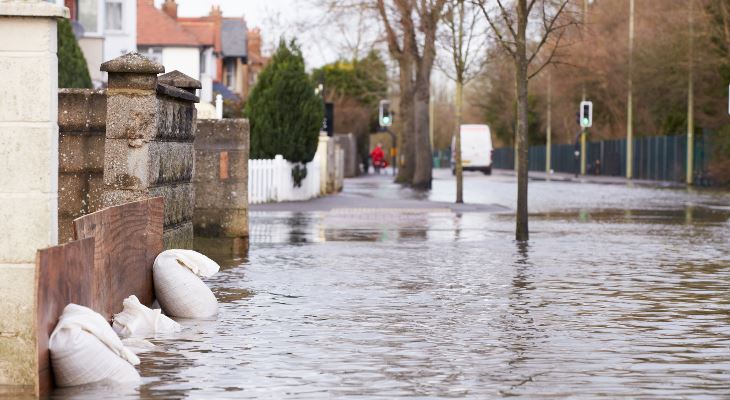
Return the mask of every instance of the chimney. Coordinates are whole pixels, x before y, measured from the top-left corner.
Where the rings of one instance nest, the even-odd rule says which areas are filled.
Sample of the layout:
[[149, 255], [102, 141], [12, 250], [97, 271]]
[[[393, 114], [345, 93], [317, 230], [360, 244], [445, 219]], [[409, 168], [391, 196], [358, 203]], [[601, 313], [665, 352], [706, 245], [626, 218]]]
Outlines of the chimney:
[[255, 28], [248, 31], [248, 47], [249, 59], [251, 55], [261, 56], [261, 36], [259, 28]]
[[213, 19], [221, 18], [222, 16], [222, 12], [220, 6], [213, 5], [209, 14], [209, 16], [215, 18]]
[[172, 18], [177, 20], [177, 13], [178, 5], [175, 0], [165, 0], [161, 8], [163, 12], [164, 12]]

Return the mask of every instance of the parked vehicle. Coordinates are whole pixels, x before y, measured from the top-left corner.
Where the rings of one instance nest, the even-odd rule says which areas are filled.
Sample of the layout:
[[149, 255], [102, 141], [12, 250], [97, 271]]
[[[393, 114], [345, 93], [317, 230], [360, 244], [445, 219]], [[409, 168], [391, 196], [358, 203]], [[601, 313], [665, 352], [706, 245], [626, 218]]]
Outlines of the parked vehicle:
[[[461, 153], [462, 167], [464, 171], [480, 171], [487, 175], [491, 174], [492, 166], [492, 155], [493, 149], [490, 128], [486, 125], [461, 125]], [[453, 136], [452, 141], [452, 171], [455, 175], [455, 162], [456, 136]]]

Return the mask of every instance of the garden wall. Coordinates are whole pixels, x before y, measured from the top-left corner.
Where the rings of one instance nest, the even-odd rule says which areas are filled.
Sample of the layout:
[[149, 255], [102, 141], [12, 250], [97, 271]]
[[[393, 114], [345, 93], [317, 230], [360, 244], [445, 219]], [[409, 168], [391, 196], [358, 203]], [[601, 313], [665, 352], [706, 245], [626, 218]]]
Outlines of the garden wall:
[[193, 178], [195, 190], [195, 205], [193, 221], [197, 247], [212, 238], [219, 245], [221, 237], [229, 239], [224, 246], [230, 245], [232, 252], [241, 252], [246, 246], [246, 240], [249, 236], [248, 223], [249, 123], [247, 119], [202, 119], [197, 121], [197, 129], [194, 142], [195, 158], [195, 174]]
[[58, 97], [59, 106], [58, 121], [59, 126], [58, 217], [59, 243], [63, 243], [73, 240], [73, 220], [84, 215], [100, 210], [102, 206], [104, 157], [104, 148], [106, 128], [106, 92], [102, 90], [74, 89], [60, 89]]

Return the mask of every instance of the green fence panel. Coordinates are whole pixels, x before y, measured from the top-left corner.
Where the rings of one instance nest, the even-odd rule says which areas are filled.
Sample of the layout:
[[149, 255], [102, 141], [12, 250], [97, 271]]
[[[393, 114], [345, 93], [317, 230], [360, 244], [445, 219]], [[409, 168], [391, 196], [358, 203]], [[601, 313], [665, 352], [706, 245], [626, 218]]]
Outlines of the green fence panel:
[[[684, 182], [686, 178], [687, 135], [672, 135], [670, 136], [641, 136], [633, 139], [633, 179], [663, 181]], [[586, 146], [586, 173], [591, 175], [626, 176], [627, 152], [627, 139], [612, 139], [607, 140], [588, 142]], [[693, 165], [695, 183], [701, 185], [709, 184], [707, 173], [711, 159], [713, 134], [705, 129], [701, 134], [695, 136]], [[554, 172], [576, 174], [580, 168], [580, 157], [575, 155], [579, 147], [575, 144], [553, 144], [551, 148], [551, 168]], [[514, 169], [514, 149], [509, 147], [495, 149], [493, 161], [496, 169]], [[546, 146], [532, 146], [529, 150], [529, 171], [545, 171]]]

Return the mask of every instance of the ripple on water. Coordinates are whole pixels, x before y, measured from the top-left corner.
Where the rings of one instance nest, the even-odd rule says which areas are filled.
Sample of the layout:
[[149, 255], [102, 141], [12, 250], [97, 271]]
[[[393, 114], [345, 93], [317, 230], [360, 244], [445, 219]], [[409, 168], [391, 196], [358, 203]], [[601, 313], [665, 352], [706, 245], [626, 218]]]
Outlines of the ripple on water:
[[[655, 209], [624, 211], [613, 208], [564, 210], [534, 214], [532, 222], [533, 237], [529, 245], [514, 244], [512, 215], [423, 213], [392, 218], [366, 212], [356, 215], [266, 213], [252, 214], [252, 242], [248, 258], [237, 267], [225, 268], [209, 281], [221, 303], [217, 321], [181, 321], [185, 329], [180, 337], [154, 339], [158, 349], [145, 355], [140, 369], [145, 383], [139, 388], [114, 393], [119, 396], [153, 398], [201, 397], [224, 398], [318, 398], [329, 397], [389, 398], [398, 396], [479, 398], [507, 396], [542, 397], [711, 397], [730, 397], [730, 249], [727, 211], [702, 207], [693, 209]], [[56, 397], [100, 398], [109, 394], [104, 387], [56, 393]]]

